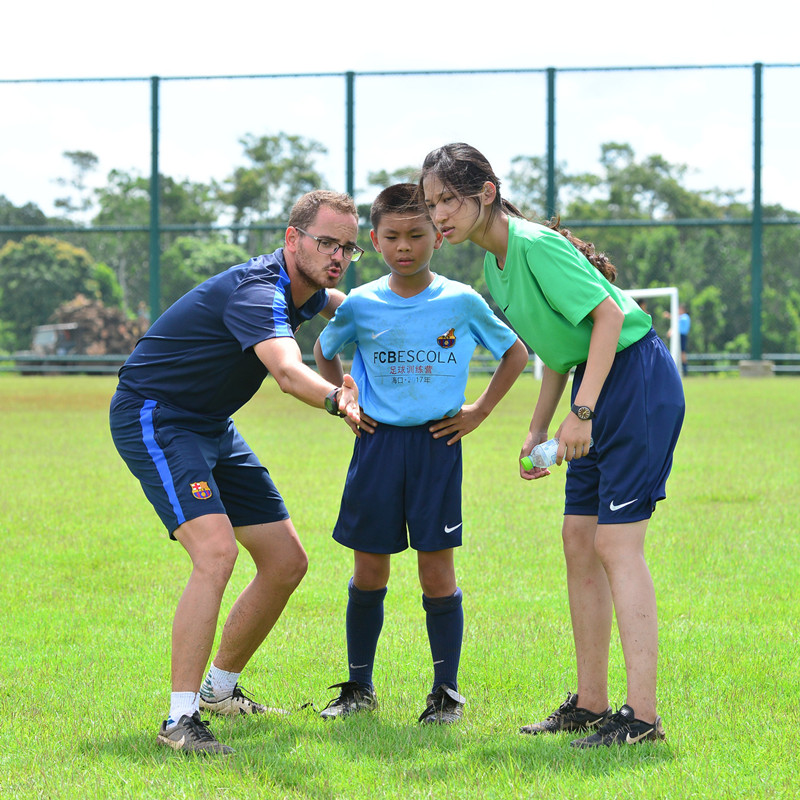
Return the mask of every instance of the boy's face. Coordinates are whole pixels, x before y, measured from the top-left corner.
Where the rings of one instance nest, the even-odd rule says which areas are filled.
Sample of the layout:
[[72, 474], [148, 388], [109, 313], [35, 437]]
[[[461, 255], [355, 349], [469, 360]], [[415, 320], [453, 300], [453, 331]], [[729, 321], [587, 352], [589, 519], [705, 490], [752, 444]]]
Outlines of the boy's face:
[[409, 277], [427, 270], [433, 251], [441, 246], [443, 239], [441, 233], [435, 228], [427, 214], [418, 215], [400, 214], [386, 214], [380, 220], [376, 230], [371, 231], [370, 236], [375, 249], [381, 254], [392, 273], [399, 277]]

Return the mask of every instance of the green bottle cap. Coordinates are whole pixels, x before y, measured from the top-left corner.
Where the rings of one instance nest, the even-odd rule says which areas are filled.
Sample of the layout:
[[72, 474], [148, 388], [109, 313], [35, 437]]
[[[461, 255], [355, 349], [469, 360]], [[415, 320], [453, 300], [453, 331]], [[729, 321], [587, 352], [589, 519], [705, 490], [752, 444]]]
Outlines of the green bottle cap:
[[534, 465], [532, 460], [530, 456], [525, 456], [521, 459], [521, 463], [525, 471], [529, 471], [533, 469]]

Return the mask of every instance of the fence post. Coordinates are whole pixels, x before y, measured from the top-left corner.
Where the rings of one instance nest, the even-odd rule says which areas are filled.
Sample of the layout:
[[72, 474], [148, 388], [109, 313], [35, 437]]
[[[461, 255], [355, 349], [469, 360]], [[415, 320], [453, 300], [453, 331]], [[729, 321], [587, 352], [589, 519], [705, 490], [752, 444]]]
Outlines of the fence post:
[[159, 169], [159, 76], [151, 76], [151, 155], [150, 200], [149, 253], [150, 270], [149, 281], [150, 321], [154, 321], [160, 314], [160, 192]]
[[761, 191], [762, 156], [762, 79], [763, 63], [754, 63], [754, 149], [753, 172], [753, 204], [751, 236], [751, 360], [759, 362], [762, 358], [762, 333], [761, 329], [762, 305], [763, 232], [763, 215]]
[[546, 200], [546, 218], [552, 218], [557, 213], [556, 209], [557, 201], [555, 148], [556, 150], [555, 133], [555, 116], [556, 112], [555, 89], [555, 79], [556, 69], [551, 67], [547, 69], [547, 177]]
[[[347, 71], [346, 76], [346, 191], [351, 197], [355, 197], [355, 169], [354, 165], [355, 155], [354, 121], [355, 87], [355, 72]], [[351, 262], [345, 276], [345, 288], [348, 293], [356, 284], [356, 264]]]

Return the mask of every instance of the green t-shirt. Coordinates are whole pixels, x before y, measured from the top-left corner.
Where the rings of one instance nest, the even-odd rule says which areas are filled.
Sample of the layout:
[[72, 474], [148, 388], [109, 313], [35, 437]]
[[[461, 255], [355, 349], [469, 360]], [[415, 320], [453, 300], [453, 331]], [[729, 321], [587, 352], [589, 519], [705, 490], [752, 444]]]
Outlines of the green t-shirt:
[[550, 368], [562, 374], [587, 360], [593, 322], [589, 313], [609, 295], [624, 312], [625, 317], [616, 352], [643, 338], [652, 326], [652, 319], [634, 300], [614, 286], [560, 233], [544, 226], [518, 217], [509, 217], [509, 243], [504, 269], [499, 269], [495, 256], [487, 251], [484, 263], [485, 279], [492, 296], [518, 334]]

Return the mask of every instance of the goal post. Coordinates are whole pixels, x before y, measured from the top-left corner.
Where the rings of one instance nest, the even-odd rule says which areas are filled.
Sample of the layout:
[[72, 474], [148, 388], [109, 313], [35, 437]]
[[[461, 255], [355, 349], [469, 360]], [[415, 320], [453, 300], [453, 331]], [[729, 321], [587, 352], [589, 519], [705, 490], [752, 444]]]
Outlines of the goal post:
[[670, 318], [671, 322], [670, 329], [669, 349], [681, 375], [681, 355], [679, 325], [679, 304], [677, 287], [663, 287], [659, 288], [621, 290], [635, 300], [659, 297], [668, 297], [670, 301]]
[[[621, 290], [635, 300], [659, 297], [668, 297], [670, 302], [670, 317], [671, 321], [669, 347], [671, 354], [680, 374], [682, 374], [681, 365], [680, 335], [678, 326], [679, 312], [678, 291], [677, 287], [663, 287], [659, 288], [648, 288]], [[540, 380], [542, 376], [542, 370], [543, 364], [535, 353], [533, 357], [535, 378]]]

